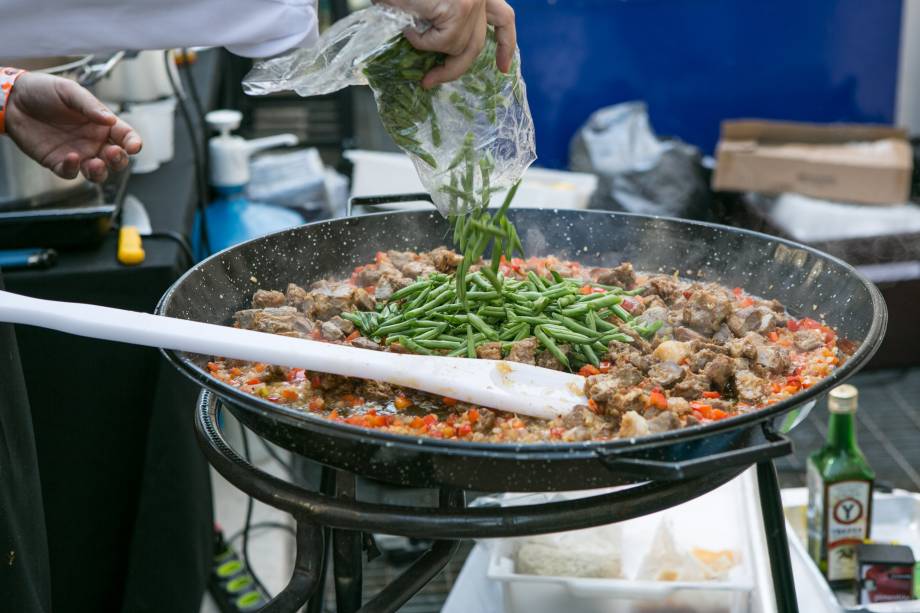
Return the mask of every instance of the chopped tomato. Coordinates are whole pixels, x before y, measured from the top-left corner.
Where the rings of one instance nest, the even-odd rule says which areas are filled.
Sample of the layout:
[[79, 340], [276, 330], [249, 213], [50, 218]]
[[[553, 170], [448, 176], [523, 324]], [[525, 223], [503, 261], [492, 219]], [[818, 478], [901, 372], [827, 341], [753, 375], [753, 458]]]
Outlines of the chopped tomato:
[[714, 420], [718, 420], [723, 419], [729, 416], [728, 413], [720, 409], [712, 408], [709, 414], [709, 418]]
[[705, 391], [702, 393], [703, 397], [711, 399], [717, 399], [721, 397], [721, 396], [720, 392], [716, 391]]
[[693, 292], [688, 290], [686, 290], [682, 292], [685, 299], [690, 299], [690, 296], [691, 298]]
[[438, 421], [438, 419], [437, 415], [430, 413], [423, 418], [422, 419], [425, 424], [430, 426]]
[[355, 330], [347, 336], [346, 339], [347, 342], [351, 342], [360, 337], [361, 335], [359, 331]]
[[351, 425], [364, 425], [364, 416], [351, 416], [347, 418], [346, 417], [345, 422]]
[[773, 383], [772, 386], [772, 392], [774, 393], [778, 393], [782, 390], [782, 386], [778, 383]]
[[457, 418], [456, 414], [450, 413], [452, 414], [449, 414], [446, 420], [445, 420], [447, 424], [453, 426]]
[[607, 373], [609, 372], [611, 367], [611, 363], [608, 361], [601, 361], [598, 368], [601, 373]]
[[712, 408], [710, 405], [700, 402], [690, 402], [690, 408], [702, 418], [709, 419]]
[[470, 435], [472, 432], [472, 427], [468, 424], [464, 424], [459, 427], [458, 432], [459, 436], [464, 437]]
[[640, 302], [633, 297], [625, 297], [620, 305], [623, 309], [630, 313], [634, 311]]
[[394, 400], [394, 404], [395, 408], [399, 410], [403, 410], [411, 407], [413, 403], [410, 399], [403, 395], [398, 395]]
[[375, 262], [379, 264], [384, 261], [387, 257], [385, 253], [381, 251], [378, 251], [375, 255]]
[[261, 379], [257, 378], [252, 378], [248, 380], [247, 379], [246, 384], [251, 385], [256, 385], [262, 382]]
[[366, 418], [367, 425], [370, 427], [380, 427], [386, 425], [386, 417], [382, 415], [368, 415]]
[[305, 379], [305, 370], [301, 368], [291, 368], [287, 373], [286, 378], [288, 382], [301, 381]]
[[740, 301], [739, 306], [742, 308], [746, 308], [752, 306], [754, 303], [754, 299], [750, 297], [747, 297]]
[[794, 319], [791, 318], [787, 320], [786, 324], [787, 330], [788, 328], [791, 332], [795, 332], [798, 331], [799, 327], [799, 323]]
[[216, 372], [216, 371], [220, 370], [220, 365], [214, 362], [208, 362], [207, 365], [208, 369], [212, 372]]
[[799, 328], [806, 329], [820, 329], [823, 327], [820, 323], [813, 319], [807, 317], [802, 319], [798, 322]]
[[554, 427], [550, 429], [550, 434], [551, 438], [557, 439], [561, 437], [565, 430], [564, 428], [558, 427]]
[[593, 399], [588, 399], [588, 405], [590, 410], [595, 413], [599, 413], [599, 408], [595, 400]]
[[286, 388], [281, 391], [281, 396], [286, 400], [291, 401], [295, 401], [299, 399], [299, 393], [295, 390], [290, 388]]
[[579, 371], [579, 375], [584, 377], [588, 377], [594, 375], [600, 374], [601, 371], [596, 367], [591, 364], [584, 364]]
[[649, 405], [655, 407], [659, 409], [667, 409], [668, 404], [667, 399], [661, 391], [656, 389], [650, 393], [649, 398]]
[[425, 421], [421, 417], [415, 416], [409, 424], [411, 428], [416, 429], [420, 429], [426, 425]]
[[479, 419], [480, 415], [478, 410], [474, 408], [467, 411], [467, 418], [471, 424], [476, 424]]
[[230, 371], [230, 375], [236, 377], [234, 376], [239, 376], [242, 374], [242, 370], [237, 367], [233, 367]]
[[321, 383], [319, 375], [313, 375], [310, 380], [311, 384], [311, 387], [315, 389], [321, 387]]
[[454, 428], [450, 426], [446, 426], [441, 429], [441, 433], [445, 438], [449, 438], [454, 436], [456, 432]]
[[[312, 398], [308, 404], [308, 408], [310, 411], [317, 412], [321, 411], [325, 406], [325, 402], [323, 398], [318, 396]], [[330, 414], [330, 419], [332, 416]]]
[[582, 295], [588, 295], [592, 293], [593, 293], [592, 287], [588, 284], [585, 284], [580, 288], [579, 293]]
[[333, 410], [329, 415], [328, 418], [331, 420], [336, 421], [340, 421], [341, 419], [339, 415], [337, 410]]
[[346, 394], [342, 396], [342, 401], [351, 406], [359, 406], [365, 403], [364, 399], [355, 395], [351, 394]]
[[459, 402], [455, 399], [447, 397], [443, 397], [441, 400], [442, 404], [449, 407], [454, 406]]
[[263, 363], [257, 363], [252, 367], [255, 371], [260, 373], [265, 371], [266, 367], [267, 366]]
[[778, 333], [775, 331], [771, 331], [768, 336], [771, 341], [773, 342], [777, 342], [779, 337], [778, 338]]
[[736, 298], [740, 298], [743, 294], [743, 290], [739, 287], [735, 287], [732, 291], [734, 295]]

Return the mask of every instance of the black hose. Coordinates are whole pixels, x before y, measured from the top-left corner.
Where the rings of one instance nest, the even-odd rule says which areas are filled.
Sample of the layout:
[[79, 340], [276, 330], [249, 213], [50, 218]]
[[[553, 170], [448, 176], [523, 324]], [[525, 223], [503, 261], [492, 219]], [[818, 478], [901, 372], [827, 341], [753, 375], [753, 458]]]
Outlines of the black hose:
[[[258, 587], [266, 597], [271, 598], [270, 594], [255, 572], [251, 564], [249, 554], [249, 537], [252, 524], [252, 517], [254, 504], [254, 500], [252, 496], [248, 496], [246, 513], [243, 531], [243, 545], [242, 550], [244, 562], [250, 575]], [[241, 423], [240, 426], [242, 435], [244, 458], [247, 462], [250, 462], [250, 449], [248, 435], [248, 431]]]
[[201, 159], [202, 143], [196, 130], [188, 107], [188, 103], [184, 93], [173, 76], [169, 54], [167, 51], [164, 55], [164, 60], [167, 76], [171, 86], [176, 96], [181, 114], [192, 143], [192, 159], [195, 175], [198, 195], [197, 204], [200, 220], [200, 235], [201, 245], [207, 254], [212, 253], [208, 234], [206, 213], [207, 199], [207, 184]]

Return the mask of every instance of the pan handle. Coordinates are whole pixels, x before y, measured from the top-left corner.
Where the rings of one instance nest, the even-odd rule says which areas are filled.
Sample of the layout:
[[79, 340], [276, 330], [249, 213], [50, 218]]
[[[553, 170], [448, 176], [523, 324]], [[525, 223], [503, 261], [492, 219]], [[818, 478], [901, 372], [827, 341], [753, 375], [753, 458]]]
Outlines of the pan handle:
[[384, 204], [400, 202], [413, 202], [422, 201], [433, 202], [431, 195], [426, 192], [415, 193], [353, 197], [348, 200], [346, 211], [346, 217], [352, 217], [352, 208], [363, 206], [374, 206]]
[[765, 442], [703, 457], [674, 462], [627, 456], [599, 449], [596, 453], [600, 461], [610, 470], [629, 478], [652, 480], [679, 480], [706, 474], [733, 466], [749, 464], [786, 455], [792, 452], [792, 443], [787, 437], [775, 431], [771, 426], [763, 424], [763, 433]]

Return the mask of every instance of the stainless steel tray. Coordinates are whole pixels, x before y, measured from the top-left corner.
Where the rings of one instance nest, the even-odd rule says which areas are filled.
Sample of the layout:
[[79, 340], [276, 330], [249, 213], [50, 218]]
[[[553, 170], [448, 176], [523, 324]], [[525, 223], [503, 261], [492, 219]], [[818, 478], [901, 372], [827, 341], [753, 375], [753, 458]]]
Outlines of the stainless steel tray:
[[[797, 592], [799, 596], [800, 608], [804, 599], [814, 604], [815, 613], [844, 611], [848, 612], [897, 613], [905, 612], [920, 613], [920, 600], [857, 605], [852, 590], [831, 590], [818, 568], [807, 553], [806, 518], [807, 488], [792, 488], [782, 492]], [[920, 559], [920, 495], [902, 490], [894, 490], [890, 493], [875, 493], [873, 499], [871, 538], [876, 542], [894, 542], [912, 547], [916, 559]], [[817, 609], [819, 601], [824, 608]], [[810, 608], [806, 613], [813, 613]]]

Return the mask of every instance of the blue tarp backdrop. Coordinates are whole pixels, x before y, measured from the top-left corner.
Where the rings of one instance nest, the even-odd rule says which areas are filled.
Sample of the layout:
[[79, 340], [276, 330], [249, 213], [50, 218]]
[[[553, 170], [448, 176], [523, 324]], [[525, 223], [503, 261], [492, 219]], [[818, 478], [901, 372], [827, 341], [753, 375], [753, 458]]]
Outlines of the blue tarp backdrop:
[[579, 126], [597, 108], [628, 100], [646, 100], [655, 132], [680, 138], [711, 154], [717, 140], [721, 119], [749, 117], [811, 121], [894, 122], [902, 0], [511, 0], [517, 14], [519, 39], [528, 94], [536, 128], [538, 166], [566, 168], [569, 141]]

